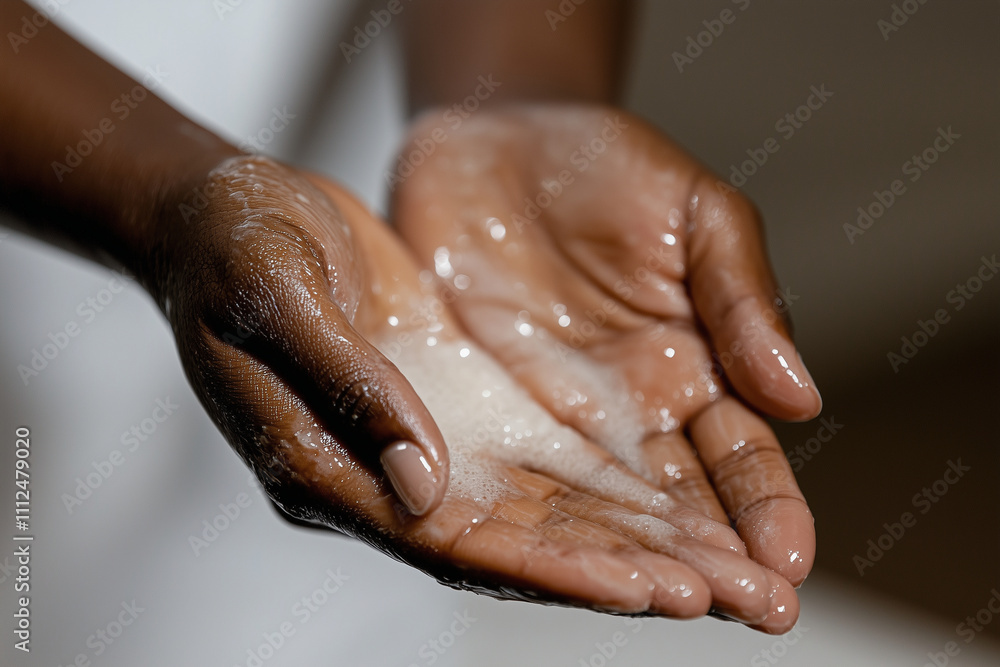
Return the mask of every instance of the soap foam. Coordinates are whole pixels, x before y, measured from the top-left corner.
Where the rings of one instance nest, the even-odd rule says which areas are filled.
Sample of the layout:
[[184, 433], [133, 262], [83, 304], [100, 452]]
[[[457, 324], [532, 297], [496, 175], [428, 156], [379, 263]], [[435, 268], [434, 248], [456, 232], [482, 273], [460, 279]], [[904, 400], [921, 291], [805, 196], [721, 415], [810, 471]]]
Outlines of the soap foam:
[[448, 493], [474, 500], [487, 510], [510, 493], [510, 488], [496, 468], [497, 463], [533, 470], [561, 480], [573, 487], [622, 502], [628, 500], [649, 508], [652, 512], [673, 507], [676, 503], [666, 495], [597, 456], [578, 432], [558, 422], [522, 388], [489, 355], [470, 343], [436, 340], [433, 346], [415, 336], [415, 341], [395, 355], [394, 362], [410, 382], [431, 413], [443, 435], [451, 457], [451, 480]]

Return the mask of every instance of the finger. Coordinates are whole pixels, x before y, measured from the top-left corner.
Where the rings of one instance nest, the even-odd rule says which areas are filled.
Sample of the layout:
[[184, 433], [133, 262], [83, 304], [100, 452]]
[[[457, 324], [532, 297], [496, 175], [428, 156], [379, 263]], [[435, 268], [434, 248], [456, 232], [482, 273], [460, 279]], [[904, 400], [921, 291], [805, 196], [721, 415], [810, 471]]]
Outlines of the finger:
[[669, 433], [655, 434], [645, 440], [643, 446], [648, 467], [654, 476], [652, 481], [661, 489], [675, 499], [721, 523], [728, 523], [728, 517], [717, 496], [691, 444], [680, 430]]
[[[651, 552], [668, 555], [685, 564], [703, 577], [710, 587], [713, 607], [724, 611], [730, 616], [743, 622], [755, 624], [764, 623], [770, 610], [772, 585], [766, 570], [741, 554], [705, 543], [688, 536], [670, 524], [647, 514], [634, 512], [626, 508], [572, 490], [557, 484], [545, 497], [546, 504], [566, 515], [570, 515], [605, 527], [636, 542]], [[525, 484], [519, 478], [516, 483]]]
[[[441, 502], [447, 486], [448, 462], [445, 444], [430, 414], [403, 375], [353, 326], [341, 304], [335, 301], [336, 276], [315, 257], [321, 253], [308, 233], [293, 225], [269, 221], [280, 233], [245, 234], [240, 242], [241, 260], [237, 275], [228, 281], [227, 303], [219, 304], [247, 335], [242, 347], [263, 361], [314, 410], [329, 430], [362, 461], [374, 466], [379, 460], [398, 496], [413, 514], [422, 515]], [[334, 268], [341, 271], [359, 270], [351, 266]]]
[[[629, 540], [597, 525], [567, 516], [529, 497], [502, 501], [496, 519], [482, 512], [474, 502], [451, 498], [425, 517], [407, 517], [396, 512], [377, 479], [351, 463], [350, 455], [313, 418], [306, 407], [267, 367], [243, 351], [209, 338], [201, 351], [208, 362], [198, 367], [191, 381], [217, 399], [206, 405], [259, 477], [283, 514], [339, 528], [373, 542], [452, 584], [501, 596], [586, 606], [623, 613], [651, 612], [678, 617], [703, 616], [711, 601], [707, 585], [689, 568], [668, 558], [642, 550]], [[441, 575], [451, 569], [455, 576]]]
[[[192, 349], [184, 350], [186, 358], [198, 358], [199, 364], [187, 368], [190, 380], [208, 411], [239, 455], [254, 472], [266, 492], [281, 511], [297, 520], [323, 524], [354, 535], [358, 528], [372, 523], [373, 504], [364, 504], [365, 499], [392, 499], [382, 475], [373, 474], [321, 424], [317, 415], [269, 368], [256, 357], [209, 334], [201, 337]], [[384, 519], [395, 517], [390, 501], [380, 517]], [[185, 336], [178, 338], [184, 346], [193, 338]]]
[[590, 510], [577, 514], [580, 506], [611, 507], [608, 503], [584, 496], [546, 477], [515, 468], [506, 468], [507, 479], [525, 494], [525, 498], [504, 505], [502, 513], [496, 516], [524, 525], [532, 525], [548, 539], [574, 542], [610, 550], [635, 563], [649, 576], [656, 586], [651, 611], [675, 617], [689, 618], [704, 615], [712, 602], [711, 592], [707, 582], [692, 568], [678, 561], [638, 547], [634, 541], [598, 522], [594, 523], [586, 519], [584, 514], [593, 514]]
[[[520, 515], [516, 506], [508, 506], [509, 500], [500, 503], [499, 518], [487, 516], [471, 521], [469, 517], [480, 510], [470, 501], [450, 497], [430, 515], [419, 520], [413, 531], [446, 560], [459, 568], [453, 579], [460, 588], [474, 588], [480, 584], [492, 591], [505, 592], [508, 596], [591, 607], [622, 613], [639, 613], [649, 611], [654, 601], [655, 582], [646, 572], [621, 554], [604, 548], [573, 540], [570, 532], [561, 533], [564, 539], [550, 539], [541, 532], [540, 525], [546, 519], [528, 511], [527, 516]], [[587, 528], [580, 528], [581, 535], [594, 536]], [[547, 510], [544, 516], [551, 516], [553, 511]], [[423, 555], [415, 554], [418, 562]], [[431, 565], [430, 570], [441, 569]]]
[[751, 625], [753, 629], [776, 635], [784, 634], [793, 628], [798, 618], [800, 606], [797, 595], [791, 584], [783, 577], [771, 571], [768, 575], [771, 581], [770, 608], [766, 619], [759, 624]]
[[[676, 500], [631, 471], [606, 451], [572, 434], [567, 428], [559, 443], [558, 456], [540, 457], [532, 461], [531, 469], [585, 494], [642, 514], [647, 514], [662, 520], [679, 531], [712, 545], [741, 554], [745, 552], [745, 547], [729, 525], [718, 522]], [[572, 467], [563, 464], [564, 459], [574, 460]]]
[[714, 177], [706, 176], [699, 180], [693, 191], [689, 243], [690, 265], [690, 286], [695, 307], [711, 337], [718, 361], [736, 389], [751, 405], [781, 419], [804, 420], [816, 416], [821, 411], [821, 398], [810, 375], [791, 341], [783, 316], [788, 310], [787, 297], [777, 290], [766, 254], [759, 215], [748, 201], [730, 188], [718, 189]]
[[782, 450], [769, 426], [760, 418], [732, 397], [726, 397], [711, 406], [693, 420], [690, 426], [690, 435], [724, 505], [733, 519], [737, 529], [753, 559], [787, 578], [794, 585], [800, 584], [810, 571], [815, 555], [815, 535], [813, 518]]

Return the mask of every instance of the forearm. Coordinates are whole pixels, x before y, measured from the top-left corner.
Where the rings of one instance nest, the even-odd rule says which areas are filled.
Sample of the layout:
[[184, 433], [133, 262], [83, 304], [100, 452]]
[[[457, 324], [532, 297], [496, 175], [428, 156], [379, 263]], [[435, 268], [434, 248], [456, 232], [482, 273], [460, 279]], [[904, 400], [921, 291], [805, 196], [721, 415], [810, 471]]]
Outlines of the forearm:
[[[427, 107], [453, 104], [473, 93], [481, 76], [492, 76], [499, 84], [487, 103], [519, 101], [577, 101], [603, 103], [613, 102], [618, 94], [626, 31], [632, 4], [626, 0], [588, 0], [579, 5], [555, 0], [420, 0], [407, 8], [405, 29], [410, 111], [414, 114]], [[573, 6], [572, 13], [561, 14], [560, 6]]]
[[[66, 246], [109, 265], [121, 265], [134, 271], [155, 236], [155, 214], [165, 191], [182, 184], [185, 179], [207, 171], [226, 156], [238, 153], [236, 149], [187, 119], [139, 83], [107, 63], [51, 23], [42, 27], [26, 42], [0, 44], [0, 208], [13, 215], [22, 231]], [[0, 4], [0, 34], [21, 33], [23, 16], [34, 17], [36, 10], [21, 2], [4, 2]]]

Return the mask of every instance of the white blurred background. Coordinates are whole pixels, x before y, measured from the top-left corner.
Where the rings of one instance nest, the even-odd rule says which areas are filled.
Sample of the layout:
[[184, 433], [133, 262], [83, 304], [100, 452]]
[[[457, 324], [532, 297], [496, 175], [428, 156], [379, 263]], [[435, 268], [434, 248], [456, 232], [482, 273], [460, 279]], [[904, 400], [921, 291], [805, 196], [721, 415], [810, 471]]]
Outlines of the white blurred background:
[[[626, 105], [655, 122], [717, 171], [726, 175], [776, 131], [774, 122], [804, 102], [810, 87], [823, 85], [835, 94], [749, 178], [745, 188], [765, 214], [778, 278], [800, 298], [793, 306], [799, 344], [825, 399], [824, 415], [845, 427], [803, 466], [800, 480], [816, 514], [820, 548], [816, 573], [804, 584], [801, 624], [785, 638], [766, 637], [720, 621], [637, 623], [587, 612], [505, 603], [452, 591], [356, 542], [284, 524], [271, 509], [187, 387], [165, 321], [137, 285], [106, 293], [112, 273], [0, 228], [0, 470], [12, 471], [14, 429], [26, 425], [32, 431], [32, 654], [15, 651], [9, 628], [15, 603], [12, 546], [0, 552], [0, 665], [120, 665], [698, 665], [1000, 665], [1000, 616], [986, 607], [1000, 583], [998, 404], [1000, 281], [990, 282], [897, 374], [885, 358], [946, 302], [946, 294], [1000, 249], [997, 212], [1000, 2], [927, 2], [885, 40], [876, 23], [892, 14], [891, 2], [766, 3], [717, 1], [640, 3]], [[389, 163], [405, 124], [399, 47], [391, 26], [348, 65], [337, 47], [384, 2], [179, 0], [169, 3], [69, 0], [55, 14], [58, 24], [137, 79], [150, 69], [166, 73], [159, 94], [196, 120], [239, 144], [266, 127], [275, 110], [296, 116], [264, 149], [272, 155], [329, 173], [384, 212], [383, 168]], [[865, 233], [851, 244], [842, 228], [900, 173], [901, 165], [949, 125], [962, 137]], [[911, 498], [959, 458], [972, 470], [860, 577], [852, 560], [913, 504]], [[72, 321], [83, 329], [38, 376], [24, 382], [16, 369]], [[728, 7], [737, 18], [680, 73], [671, 56]], [[81, 503], [68, 508], [64, 500], [118, 448], [125, 459]], [[196, 554], [189, 539], [238, 499], [241, 514]], [[817, 422], [778, 428], [790, 452], [817, 433]], [[123, 605], [143, 610], [117, 637], [99, 638], [99, 629], [115, 634]], [[4, 473], [0, 509], [13, 516], [13, 473]], [[149, 434], [130, 452], [120, 438], [135, 425]], [[159, 401], [177, 406], [162, 424], [151, 421]], [[983, 629], [968, 637], [958, 625], [978, 613]], [[107, 302], [88, 315], [87, 298]], [[275, 640], [283, 624], [295, 633]], [[954, 641], [958, 655], [942, 653]]]

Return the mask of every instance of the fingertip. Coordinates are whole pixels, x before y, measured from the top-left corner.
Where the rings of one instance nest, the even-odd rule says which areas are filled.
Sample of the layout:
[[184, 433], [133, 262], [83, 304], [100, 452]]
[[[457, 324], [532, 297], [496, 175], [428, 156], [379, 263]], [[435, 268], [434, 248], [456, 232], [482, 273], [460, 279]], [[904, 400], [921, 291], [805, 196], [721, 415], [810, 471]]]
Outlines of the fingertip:
[[800, 585], [810, 572], [814, 562], [816, 549], [814, 524], [812, 514], [800, 499], [776, 498], [768, 501], [761, 506], [749, 517], [740, 522], [738, 529], [747, 546], [749, 554], [752, 559], [788, 580], [794, 586]]
[[[731, 378], [739, 393], [756, 407], [777, 418], [789, 421], [806, 421], [817, 416], [822, 411], [822, 399], [815, 382], [792, 343], [775, 330], [769, 328], [751, 345], [745, 346], [747, 352], [739, 358]], [[735, 343], [730, 347], [737, 347]]]
[[656, 587], [649, 575], [625, 558], [593, 549], [585, 551], [581, 550], [574, 555], [581, 560], [582, 570], [589, 579], [588, 583], [592, 588], [591, 595], [597, 607], [620, 613], [642, 613], [650, 608]]
[[666, 579], [660, 578], [654, 579], [656, 586], [654, 593], [653, 608], [657, 611], [676, 618], [696, 618], [704, 616], [709, 612], [712, 602], [711, 590], [703, 578], [692, 571], [692, 577], [681, 580], [675, 577]]
[[381, 454], [380, 460], [387, 477], [397, 496], [412, 515], [423, 516], [438, 506], [442, 500], [447, 486], [447, 473], [435, 457], [425, 451], [422, 447], [411, 441], [401, 440], [386, 447]]
[[798, 597], [790, 583], [779, 575], [770, 572], [768, 576], [772, 586], [770, 597], [770, 607], [766, 619], [761, 623], [749, 627], [769, 634], [776, 635], [788, 633], [795, 625], [798, 619], [800, 611], [800, 605]]
[[654, 584], [651, 604], [649, 611], [669, 617], [689, 619], [703, 616], [709, 611], [712, 601], [711, 588], [702, 575], [689, 566], [662, 555], [642, 550], [629, 552], [629, 558], [641, 566]]
[[794, 421], [806, 420], [818, 415], [822, 407], [822, 400], [814, 381], [791, 340], [779, 325], [780, 321], [774, 311], [757, 297], [747, 296], [736, 300], [711, 328], [719, 370], [727, 375], [740, 395], [753, 406], [777, 418]]

